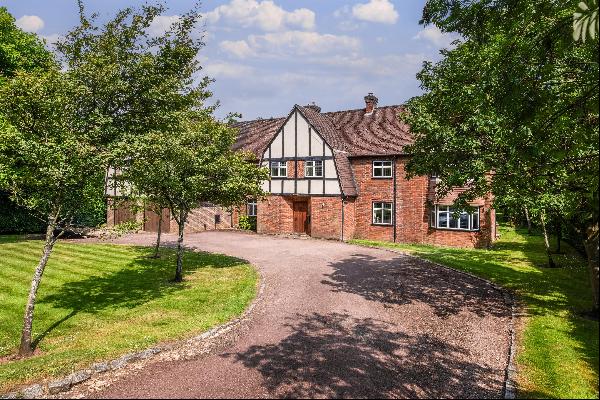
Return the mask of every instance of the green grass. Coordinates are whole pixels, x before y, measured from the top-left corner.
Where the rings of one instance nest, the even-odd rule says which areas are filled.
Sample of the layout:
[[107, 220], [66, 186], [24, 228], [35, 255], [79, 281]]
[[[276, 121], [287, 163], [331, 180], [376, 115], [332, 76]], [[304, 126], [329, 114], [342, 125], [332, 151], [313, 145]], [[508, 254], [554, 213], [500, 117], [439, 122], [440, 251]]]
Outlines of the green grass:
[[256, 294], [257, 272], [243, 260], [216, 254], [186, 252], [184, 259], [184, 283], [176, 284], [169, 282], [174, 275], [175, 251], [164, 249], [162, 259], [150, 259], [153, 250], [147, 248], [101, 244], [57, 243], [48, 263], [38, 294], [34, 323], [33, 336], [40, 354], [28, 359], [7, 361], [5, 357], [17, 352], [23, 313], [31, 278], [43, 245], [42, 241], [24, 240], [15, 236], [0, 236], [0, 351], [0, 393], [11, 390], [17, 386], [49, 377], [61, 376], [86, 366], [95, 361], [115, 358], [122, 354], [151, 347], [159, 342], [189, 337], [222, 323], [242, 313]]
[[362, 245], [393, 248], [463, 271], [482, 277], [514, 291], [523, 307], [525, 315], [520, 321], [517, 340], [518, 396], [526, 398], [598, 398], [599, 356], [599, 335], [598, 322], [582, 318], [578, 314], [592, 308], [591, 291], [585, 260], [566, 244], [562, 247], [565, 254], [554, 256], [559, 268], [554, 269], [546, 268], [547, 260], [541, 236], [528, 236], [525, 231], [503, 226], [500, 229], [501, 237], [491, 250], [450, 248], [357, 240], [352, 242]]

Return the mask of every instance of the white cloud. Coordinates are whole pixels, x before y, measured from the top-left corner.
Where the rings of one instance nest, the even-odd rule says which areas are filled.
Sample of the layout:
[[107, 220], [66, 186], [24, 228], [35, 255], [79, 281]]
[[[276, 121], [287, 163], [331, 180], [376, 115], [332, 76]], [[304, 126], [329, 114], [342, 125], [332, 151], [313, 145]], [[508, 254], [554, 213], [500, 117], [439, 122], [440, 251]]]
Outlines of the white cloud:
[[347, 73], [355, 73], [361, 76], [369, 76], [394, 77], [411, 75], [413, 76], [420, 70], [422, 63], [427, 57], [422, 53], [407, 53], [398, 55], [392, 54], [384, 55], [376, 57], [360, 57], [340, 55], [310, 59], [311, 62], [328, 66]]
[[279, 31], [292, 27], [305, 30], [312, 30], [315, 26], [315, 12], [306, 8], [301, 8], [290, 11], [285, 10], [270, 0], [259, 1], [255, 0], [231, 0], [229, 3], [219, 6], [204, 15], [208, 22], [215, 23], [221, 20], [246, 28], [251, 27], [258, 27], [265, 31]]
[[164, 16], [160, 15], [155, 17], [151, 23], [148, 29], [148, 33], [152, 36], [160, 36], [166, 32], [170, 28], [172, 24], [178, 22], [181, 17], [177, 15], [168, 16]]
[[253, 74], [254, 68], [244, 65], [230, 63], [218, 61], [213, 63], [208, 63], [204, 67], [202, 71], [204, 74], [212, 78], [240, 78], [249, 76]]
[[395, 9], [394, 4], [387, 0], [371, 0], [367, 3], [363, 3], [357, 4], [352, 7], [352, 14], [356, 19], [372, 22], [388, 24], [394, 24], [398, 18], [398, 13]]
[[253, 49], [252, 50], [245, 40], [240, 40], [238, 41], [224, 41], [220, 43], [220, 48], [224, 51], [238, 58], [246, 58], [254, 55], [255, 53]]
[[453, 34], [445, 33], [435, 26], [431, 25], [418, 32], [417, 35], [412, 38], [414, 39], [421, 40], [425, 40], [430, 42], [438, 47], [450, 47], [452, 42], [458, 38], [458, 36]]
[[357, 51], [360, 47], [360, 41], [355, 38], [343, 35], [324, 34], [320, 34], [316, 32], [294, 31], [287, 31], [279, 33], [270, 33], [262, 35], [250, 35], [247, 40], [231, 42], [221, 42], [221, 49], [237, 57], [242, 58], [250, 56], [272, 57], [285, 56], [295, 56], [319, 54], [326, 54]]
[[39, 17], [35, 15], [24, 15], [16, 20], [16, 25], [23, 30], [27, 32], [32, 32], [34, 33], [42, 29], [45, 25], [44, 21]]

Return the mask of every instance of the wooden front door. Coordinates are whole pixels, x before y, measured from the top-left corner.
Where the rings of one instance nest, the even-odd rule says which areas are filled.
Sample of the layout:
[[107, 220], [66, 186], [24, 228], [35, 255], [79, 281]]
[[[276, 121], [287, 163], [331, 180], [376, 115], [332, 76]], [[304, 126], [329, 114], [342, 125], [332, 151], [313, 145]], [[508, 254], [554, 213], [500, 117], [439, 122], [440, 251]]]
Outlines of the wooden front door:
[[[145, 222], [144, 223], [144, 231], [151, 232], [157, 232], [158, 230], [159, 215], [153, 211], [146, 209], [144, 213]], [[169, 223], [170, 217], [170, 210], [166, 208], [162, 210], [162, 218], [161, 233], [169, 233], [170, 229]]]
[[297, 233], [308, 233], [309, 229], [308, 228], [308, 202], [294, 202], [293, 210], [294, 232]]

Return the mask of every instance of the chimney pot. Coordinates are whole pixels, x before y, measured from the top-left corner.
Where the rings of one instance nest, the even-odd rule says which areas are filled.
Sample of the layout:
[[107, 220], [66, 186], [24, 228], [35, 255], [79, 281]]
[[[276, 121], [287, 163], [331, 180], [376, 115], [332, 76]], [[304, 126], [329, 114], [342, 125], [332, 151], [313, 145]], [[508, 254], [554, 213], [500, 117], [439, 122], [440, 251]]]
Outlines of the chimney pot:
[[372, 92], [369, 92], [367, 96], [364, 97], [365, 103], [365, 110], [366, 114], [371, 114], [375, 109], [377, 107], [378, 99], [376, 96], [374, 96]]
[[319, 107], [314, 101], [307, 105], [306, 104], [305, 108], [308, 108], [318, 113], [322, 112], [321, 111], [321, 107]]

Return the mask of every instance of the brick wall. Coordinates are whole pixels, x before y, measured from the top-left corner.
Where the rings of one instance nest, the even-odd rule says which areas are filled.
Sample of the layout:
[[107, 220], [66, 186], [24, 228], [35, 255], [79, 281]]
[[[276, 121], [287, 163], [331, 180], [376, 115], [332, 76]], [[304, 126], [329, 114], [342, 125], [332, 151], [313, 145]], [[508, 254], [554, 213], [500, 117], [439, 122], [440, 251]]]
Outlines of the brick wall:
[[341, 221], [342, 215], [341, 211], [342, 203], [341, 197], [316, 197], [310, 197], [310, 206], [311, 224], [311, 236], [316, 238], [341, 239]]
[[269, 195], [257, 204], [257, 232], [260, 233], [272, 234], [277, 233], [293, 233], [293, 200], [289, 197], [273, 195]]
[[393, 202], [393, 179], [374, 179], [372, 176], [372, 164], [373, 158], [361, 158], [359, 159], [352, 159], [351, 163], [357, 188], [359, 195], [355, 201], [355, 238], [364, 239], [388, 241], [393, 241], [393, 226], [381, 226], [372, 224], [372, 203], [375, 201], [382, 201]]
[[[481, 228], [479, 232], [473, 232], [433, 229], [429, 227], [429, 209], [426, 202], [433, 199], [435, 180], [431, 180], [427, 177], [416, 177], [410, 180], [406, 180], [405, 166], [408, 159], [400, 156], [396, 161], [396, 202], [395, 207], [396, 241], [408, 243], [424, 243], [460, 247], [486, 247], [495, 237], [495, 214], [492, 207], [491, 199], [477, 199], [472, 205], [481, 205], [480, 222]], [[393, 226], [380, 226], [372, 224], [372, 203], [378, 201], [392, 202], [394, 197], [393, 190], [393, 179], [377, 179], [372, 177], [372, 160], [388, 160], [392, 158], [376, 157], [352, 159], [351, 163], [359, 195], [355, 201], [355, 238], [388, 241], [394, 241], [394, 231]], [[460, 189], [453, 192], [449, 197], [442, 200], [439, 204], [451, 204], [455, 197], [460, 191]]]
[[[227, 229], [232, 228], [232, 224], [231, 213], [222, 207], [206, 203], [197, 208], [193, 209], [188, 216], [184, 232], [187, 233], [200, 232], [208, 230], [223, 229]], [[178, 233], [178, 226], [176, 221], [172, 218], [170, 222], [170, 232], [174, 233]], [[220, 215], [220, 223], [215, 224], [215, 215]]]

